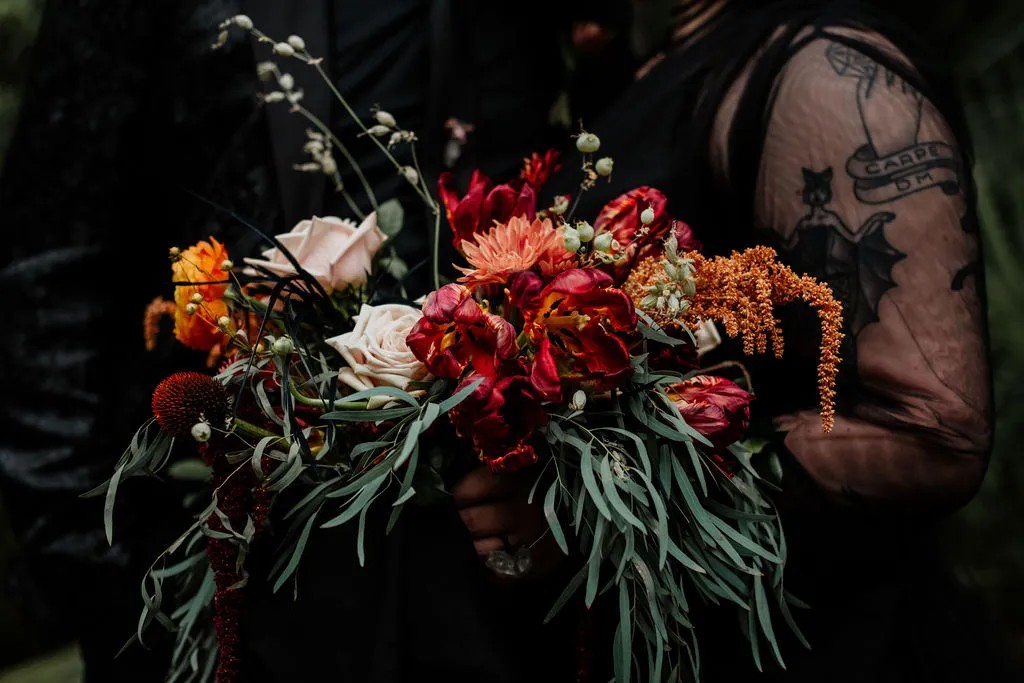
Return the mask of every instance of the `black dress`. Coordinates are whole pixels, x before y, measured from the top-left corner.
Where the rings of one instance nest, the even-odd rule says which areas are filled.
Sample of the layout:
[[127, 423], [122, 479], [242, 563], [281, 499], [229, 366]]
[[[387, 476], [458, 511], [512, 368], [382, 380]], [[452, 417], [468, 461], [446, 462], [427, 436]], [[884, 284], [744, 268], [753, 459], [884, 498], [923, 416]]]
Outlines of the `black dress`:
[[[780, 76], [800, 49], [844, 26], [880, 32], [910, 56], [917, 73], [905, 73], [945, 117], [964, 151], [970, 147], [953, 90], [913, 43], [909, 32], [851, 2], [780, 1], [726, 3], [721, 15], [683, 47], [673, 49], [609, 107], [609, 114], [585, 126], [601, 138], [600, 156], [609, 155], [615, 162], [613, 178], [583, 195], [576, 216], [591, 219], [605, 202], [635, 187], [648, 184], [667, 194], [669, 214], [690, 224], [709, 255], [766, 242], [778, 247], [790, 264], [797, 260], [772, 233], [757, 230], [760, 219], [756, 199], [761, 165]], [[783, 492], [777, 497], [789, 545], [787, 588], [813, 608], [795, 614], [813, 649], [807, 652], [794, 638], [783, 636], [782, 649], [789, 670], [767, 665], [765, 674], [757, 673], [734, 615], [709, 610], [700, 620], [703, 670], [707, 681], [970, 681], [1011, 680], [1002, 649], [975, 603], [951, 577], [938, 552], [935, 531], [940, 518], [908, 505], [863, 505], [852, 490], [842, 501], [824, 493], [789, 453], [783, 453]], [[755, 423], [766, 427], [776, 415], [815, 408], [816, 320], [797, 311], [785, 311], [787, 357], [783, 362], [748, 359], [757, 392]], [[749, 79], [736, 92], [736, 114], [726, 140], [726, 174], [712, 152], [716, 117], [731, 87], [749, 67]], [[849, 358], [841, 373], [840, 414], [871, 400], [859, 381], [854, 358]], [[553, 192], [576, 193], [580, 158], [571, 154]], [[743, 356], [737, 345], [728, 342], [705, 362]], [[869, 44], [851, 40], [850, 45], [881, 62], [886, 58]], [[973, 222], [973, 199], [966, 179], [965, 226]], [[985, 338], [984, 325], [961, 330], [966, 337]], [[987, 374], [983, 356], [966, 371]], [[808, 130], [814, 129], [814, 106], [806, 107]], [[794, 263], [813, 272], [814, 263]], [[976, 457], [984, 459], [984, 444]]]

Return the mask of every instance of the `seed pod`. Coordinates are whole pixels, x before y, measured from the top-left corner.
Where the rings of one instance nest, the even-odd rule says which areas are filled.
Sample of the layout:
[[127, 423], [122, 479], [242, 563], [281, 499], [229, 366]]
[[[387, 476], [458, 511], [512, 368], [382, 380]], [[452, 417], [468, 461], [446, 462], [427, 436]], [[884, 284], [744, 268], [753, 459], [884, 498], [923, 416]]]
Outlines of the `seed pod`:
[[579, 250], [581, 246], [581, 241], [579, 235], [575, 229], [571, 228], [566, 228], [563, 237], [564, 245], [567, 251], [571, 252], [575, 252]]
[[212, 435], [212, 430], [210, 426], [207, 422], [199, 422], [191, 427], [191, 435], [196, 442], [203, 443], [208, 442]]
[[272, 342], [271, 349], [274, 354], [281, 357], [285, 357], [291, 354], [294, 349], [294, 345], [291, 339], [287, 337], [281, 337]]
[[390, 128], [394, 128], [398, 125], [393, 115], [386, 111], [382, 110], [379, 110], [374, 113], [374, 117], [377, 122], [382, 125]]
[[583, 153], [594, 153], [598, 151], [600, 147], [600, 140], [596, 134], [584, 132], [579, 135], [576, 139], [576, 145], [578, 150]]

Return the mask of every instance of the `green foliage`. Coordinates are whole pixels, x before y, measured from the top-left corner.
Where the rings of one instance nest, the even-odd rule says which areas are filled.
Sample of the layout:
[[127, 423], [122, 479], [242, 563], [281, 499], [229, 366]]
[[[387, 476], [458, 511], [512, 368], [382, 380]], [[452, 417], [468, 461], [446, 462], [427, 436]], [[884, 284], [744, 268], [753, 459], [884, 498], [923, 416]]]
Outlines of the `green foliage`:
[[9, 137], [13, 130], [20, 100], [20, 92], [27, 74], [29, 53], [38, 25], [43, 3], [39, 0], [0, 0], [0, 166], [5, 154]]
[[996, 416], [994, 449], [987, 477], [977, 497], [952, 521], [947, 538], [950, 557], [965, 580], [979, 590], [1014, 638], [1016, 654], [1024, 660], [1024, 603], [1019, 598], [1024, 567], [1024, 471], [1019, 458], [1020, 443], [1024, 440], [1024, 323], [1020, 308], [1024, 295], [1024, 139], [1020, 135], [1024, 122], [1024, 7], [1010, 2], [991, 17], [974, 26], [960, 60], [960, 79], [975, 145], [976, 165], [975, 174], [985, 258]]

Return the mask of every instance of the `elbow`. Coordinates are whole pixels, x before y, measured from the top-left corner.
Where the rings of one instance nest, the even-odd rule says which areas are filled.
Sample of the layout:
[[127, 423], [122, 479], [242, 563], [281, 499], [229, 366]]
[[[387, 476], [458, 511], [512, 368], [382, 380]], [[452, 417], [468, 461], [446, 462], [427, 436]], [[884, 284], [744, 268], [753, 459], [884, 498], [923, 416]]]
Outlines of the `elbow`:
[[910, 508], [919, 512], [945, 513], [963, 506], [975, 496], [985, 476], [992, 440], [991, 421], [976, 412], [967, 420], [964, 412], [958, 412], [959, 419], [953, 420], [951, 415], [929, 412], [927, 421], [896, 419], [890, 414], [884, 419], [869, 419], [864, 413], [859, 417], [840, 417], [830, 435], [822, 434], [816, 415], [805, 414], [789, 424], [786, 445], [805, 471], [825, 490], [846, 501], [852, 493], [862, 503]]
[[925, 457], [908, 457], [918, 465], [911, 469], [917, 473], [918, 501], [926, 507], [946, 512], [951, 512], [964, 506], [972, 500], [978, 492], [986, 475], [993, 439], [993, 424], [988, 411], [973, 411], [961, 405], [957, 409], [935, 415], [934, 424], [920, 423], [910, 428], [906, 444], [909, 452], [916, 451]]
[[979, 490], [986, 474], [988, 461], [987, 453], [976, 452], [970, 454], [958, 453], [951, 469], [951, 475], [939, 498], [940, 506], [951, 511], [963, 507], [973, 499]]
[[951, 463], [953, 474], [947, 501], [951, 509], [957, 509], [969, 503], [979, 491], [986, 475], [993, 444], [994, 424], [989, 416], [972, 421], [970, 425], [957, 431], [955, 440], [942, 444], [947, 453], [947, 460]]

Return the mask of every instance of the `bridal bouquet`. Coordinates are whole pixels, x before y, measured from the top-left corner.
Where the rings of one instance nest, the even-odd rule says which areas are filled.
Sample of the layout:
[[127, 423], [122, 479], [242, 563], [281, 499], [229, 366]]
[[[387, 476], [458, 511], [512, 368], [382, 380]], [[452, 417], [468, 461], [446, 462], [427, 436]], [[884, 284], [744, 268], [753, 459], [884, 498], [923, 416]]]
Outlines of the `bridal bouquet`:
[[[155, 300], [146, 316], [147, 337], [152, 341], [169, 315], [179, 342], [208, 353], [212, 371], [175, 373], [153, 391], [153, 419], [141, 428], [107, 483], [94, 493], [106, 496], [105, 523], [110, 535], [117, 491], [125, 478], [162, 472], [199, 474], [208, 484], [192, 525], [157, 559], [143, 583], [144, 607], [137, 637], [155, 620], [176, 633], [169, 680], [233, 681], [239, 673], [239, 630], [253, 544], [274, 544], [269, 578], [277, 591], [292, 581], [315, 529], [356, 523], [358, 561], [363, 562], [368, 513], [374, 506], [390, 511], [389, 531], [407, 506], [446, 499], [445, 474], [469, 457], [501, 475], [518, 472], [536, 477], [531, 497], [543, 508], [553, 540], [579, 569], [551, 610], [552, 616], [577, 595], [589, 607], [601, 596], [619, 607], [613, 650], [617, 682], [643, 671], [651, 681], [674, 680], [685, 665], [699, 676], [698, 635], [689, 617], [698, 602], [738, 610], [755, 660], [767, 649], [781, 662], [773, 622], [778, 615], [796, 631], [783, 583], [786, 550], [783, 533], [754, 460], [761, 457], [747, 435], [752, 388], [732, 362], [701, 369], [700, 357], [719, 340], [716, 324], [751, 354], [784, 351], [774, 307], [800, 300], [816, 309], [823, 325], [819, 378], [823, 430], [830, 430], [842, 311], [826, 286], [783, 267], [767, 247], [715, 258], [705, 257], [687, 224], [669, 215], [664, 194], [645, 186], [626, 192], [589, 220], [576, 216], [568, 196], [543, 206], [538, 191], [558, 168], [557, 154], [532, 155], [516, 180], [499, 185], [477, 172], [464, 195], [444, 175], [436, 199], [416, 168], [400, 164], [391, 149], [416, 141], [386, 111], [375, 111], [367, 122], [351, 113], [435, 213], [435, 290], [419, 302], [398, 297], [405, 268], [389, 247], [402, 222], [400, 206], [388, 201], [356, 220], [312, 217], [284, 235], [266, 236], [268, 249], [237, 264], [216, 239], [170, 251], [174, 301]], [[336, 175], [333, 155], [344, 145], [304, 109], [288, 75], [272, 64], [260, 67], [280, 88], [267, 96], [311, 120], [310, 170]], [[611, 159], [595, 159], [601, 141], [584, 131], [575, 142], [584, 155], [582, 193], [611, 173]], [[443, 213], [463, 261], [452, 281], [442, 284], [436, 254]], [[241, 27], [270, 44], [277, 55], [320, 68], [298, 37], [274, 43], [242, 16], [223, 25]], [[529, 546], [494, 551], [486, 562], [498, 574], [518, 577], [531, 571]], [[436, 446], [449, 433], [467, 445], [462, 456]]]

